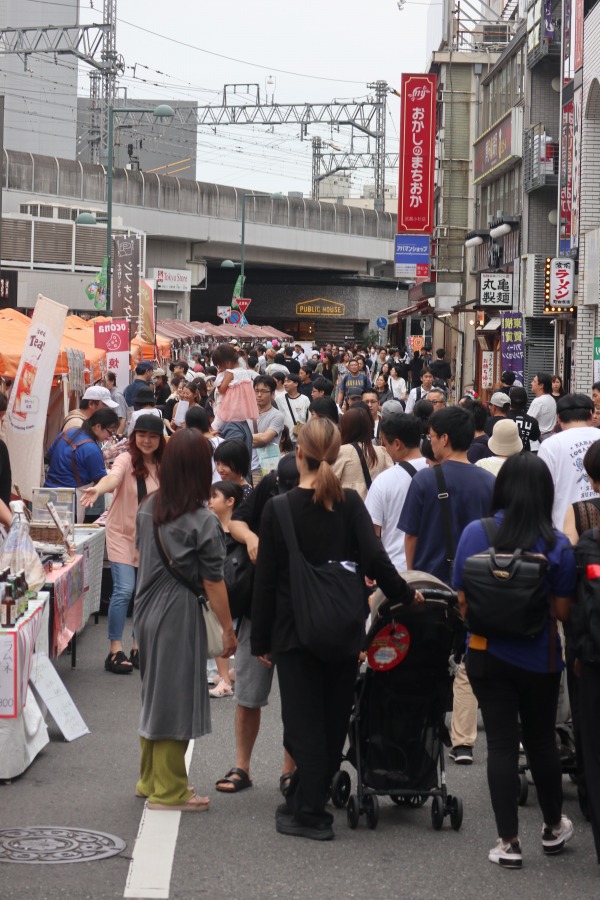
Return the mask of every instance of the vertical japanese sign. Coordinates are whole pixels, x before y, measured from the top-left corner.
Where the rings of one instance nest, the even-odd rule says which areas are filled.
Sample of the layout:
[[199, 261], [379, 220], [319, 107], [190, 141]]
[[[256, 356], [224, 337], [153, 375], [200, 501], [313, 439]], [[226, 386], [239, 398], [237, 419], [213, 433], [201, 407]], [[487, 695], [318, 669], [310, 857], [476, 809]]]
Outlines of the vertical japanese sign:
[[574, 7], [575, 11], [574, 20], [574, 70], [576, 71], [583, 66], [583, 42], [584, 20], [584, 0], [574, 0]]
[[493, 386], [493, 363], [494, 355], [493, 351], [485, 350], [481, 352], [481, 378], [480, 389], [491, 389]]
[[524, 377], [524, 325], [522, 313], [510, 312], [501, 312], [500, 316], [501, 320], [501, 348], [502, 370], [514, 372], [517, 378], [522, 382]]
[[11, 461], [13, 483], [18, 485], [24, 498], [31, 501], [31, 488], [41, 486], [43, 474], [44, 439], [50, 393], [64, 329], [67, 307], [39, 295], [9, 401], [6, 416], [6, 441]]
[[433, 208], [436, 112], [436, 76], [429, 74], [403, 74], [401, 89], [401, 119], [399, 181], [398, 233], [432, 234], [433, 229]]
[[596, 382], [600, 380], [600, 338], [596, 337], [594, 339], [594, 347], [593, 370], [593, 381]]
[[94, 346], [105, 351], [107, 356], [107, 369], [115, 373], [117, 380], [117, 389], [122, 392], [129, 383], [130, 368], [129, 363], [129, 324], [126, 318], [114, 319], [110, 322], [94, 323]]
[[573, 101], [570, 101], [563, 106], [562, 121], [562, 133], [561, 138], [562, 144], [560, 180], [560, 253], [568, 253], [571, 245], [572, 213], [572, 188], [573, 166]]
[[141, 279], [139, 283], [139, 293], [141, 336], [143, 341], [154, 346], [155, 344], [155, 320], [154, 297], [154, 284], [153, 280], [147, 279]]
[[579, 247], [579, 220], [580, 200], [582, 133], [583, 124], [582, 115], [582, 104], [583, 88], [579, 87], [574, 93], [573, 102], [573, 129], [571, 175], [571, 239], [570, 244], [572, 248]]
[[570, 258], [552, 258], [550, 265], [550, 302], [551, 308], [568, 309], [573, 305], [574, 285], [574, 260]]
[[114, 259], [111, 296], [112, 300], [112, 313], [118, 317], [126, 317], [130, 324], [130, 331], [131, 335], [135, 334], [139, 309], [140, 246], [140, 242], [138, 236], [114, 236], [113, 241], [113, 255]]

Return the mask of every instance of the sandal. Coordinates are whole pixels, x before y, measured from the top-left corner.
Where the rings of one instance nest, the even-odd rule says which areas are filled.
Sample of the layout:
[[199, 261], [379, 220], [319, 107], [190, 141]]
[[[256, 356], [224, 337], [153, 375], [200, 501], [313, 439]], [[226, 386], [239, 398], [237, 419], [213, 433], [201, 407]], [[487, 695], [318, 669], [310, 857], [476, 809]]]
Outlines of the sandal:
[[104, 663], [105, 670], [117, 674], [130, 674], [133, 670], [133, 665], [128, 659], [124, 652], [121, 650], [114, 653], [109, 653]]
[[231, 686], [222, 678], [217, 685], [213, 688], [209, 690], [209, 694], [211, 698], [221, 699], [225, 697], [233, 697], [233, 690]]
[[208, 797], [200, 797], [193, 792], [185, 803], [170, 805], [147, 801], [146, 807], [151, 810], [164, 811], [199, 812], [208, 811], [210, 805], [210, 801]]
[[225, 776], [216, 782], [216, 790], [225, 793], [236, 793], [252, 786], [252, 781], [247, 772], [239, 768], [232, 768], [227, 772]]
[[282, 795], [286, 797], [289, 791], [290, 783], [295, 771], [289, 771], [281, 774], [279, 781], [279, 789]]
[[133, 667], [138, 671], [140, 667], [139, 658], [139, 648], [135, 648], [137, 649], [132, 649], [130, 655], [129, 659]]

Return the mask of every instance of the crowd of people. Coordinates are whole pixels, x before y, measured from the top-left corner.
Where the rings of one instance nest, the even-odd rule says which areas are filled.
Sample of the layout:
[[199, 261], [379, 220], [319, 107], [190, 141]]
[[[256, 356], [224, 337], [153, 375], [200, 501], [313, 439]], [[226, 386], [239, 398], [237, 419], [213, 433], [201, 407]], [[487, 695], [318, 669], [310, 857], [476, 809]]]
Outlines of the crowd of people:
[[[498, 838], [488, 859], [510, 869], [522, 866], [517, 789], [520, 744], [524, 745], [543, 815], [542, 846], [547, 855], [562, 851], [574, 828], [562, 810], [562, 771], [555, 735], [559, 688], [567, 679], [578, 746], [578, 792], [584, 814], [590, 818], [600, 862], [600, 797], [595, 789], [600, 771], [600, 737], [597, 726], [577, 719], [597, 714], [598, 670], [577, 658], [570, 643], [570, 608], [576, 597], [577, 573], [573, 549], [583, 531], [600, 523], [599, 382], [589, 394], [565, 392], [560, 377], [538, 371], [530, 384], [533, 400], [513, 372], [504, 372], [486, 405], [471, 390], [452, 403], [453, 372], [443, 350], [409, 353], [373, 347], [364, 352], [328, 345], [310, 354], [301, 346], [259, 346], [247, 352], [233, 341], [161, 369], [146, 361], [137, 364], [131, 384], [121, 394], [111, 373], [87, 390], [48, 451], [46, 485], [76, 487], [80, 514], [97, 513], [100, 497], [112, 496], [104, 521], [113, 583], [108, 616], [107, 673], [124, 675], [139, 669], [142, 678], [141, 761], [136, 793], [154, 810], [203, 811], [211, 802], [188, 785], [184, 759], [187, 743], [210, 730], [210, 702], [236, 696], [230, 767], [215, 786], [221, 793], [237, 793], [252, 787], [252, 754], [276, 669], [282, 702], [282, 758], [279, 785], [284, 801], [275, 811], [277, 832], [327, 841], [334, 836], [327, 798], [345, 743], [357, 671], [357, 655], [323, 661], [302, 643], [295, 620], [290, 548], [279, 499], [285, 496], [297, 551], [314, 567], [335, 561], [357, 568], [370, 591], [377, 587], [400, 604], [422, 604], [424, 596], [401, 577], [405, 571], [421, 571], [456, 589], [461, 612], [468, 618], [465, 561], [490, 546], [482, 520], [493, 517], [495, 547], [508, 553], [520, 548], [546, 557], [547, 624], [535, 638], [490, 639], [468, 632], [453, 678], [450, 757], [459, 765], [471, 765], [476, 744], [478, 707], [486, 730], [488, 779]], [[214, 662], [207, 658], [206, 615], [210, 610], [222, 628], [223, 655]], [[130, 653], [123, 643], [128, 606], [135, 597]], [[0, 503], [5, 503], [6, 462], [0, 445]]]

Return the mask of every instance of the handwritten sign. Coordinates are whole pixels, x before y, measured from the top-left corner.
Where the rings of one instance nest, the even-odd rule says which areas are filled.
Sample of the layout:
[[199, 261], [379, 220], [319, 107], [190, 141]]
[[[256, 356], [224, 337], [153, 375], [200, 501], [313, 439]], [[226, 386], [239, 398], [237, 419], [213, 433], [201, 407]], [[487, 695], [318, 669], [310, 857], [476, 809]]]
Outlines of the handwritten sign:
[[43, 653], [34, 654], [30, 677], [31, 683], [48, 709], [54, 720], [61, 731], [66, 741], [72, 741], [90, 732], [68, 692], [65, 686], [48, 657]]
[[17, 718], [17, 693], [18, 685], [17, 681], [16, 648], [16, 633], [0, 634], [0, 718]]
[[493, 361], [494, 355], [493, 351], [482, 351], [481, 358], [481, 389], [489, 389], [493, 387]]

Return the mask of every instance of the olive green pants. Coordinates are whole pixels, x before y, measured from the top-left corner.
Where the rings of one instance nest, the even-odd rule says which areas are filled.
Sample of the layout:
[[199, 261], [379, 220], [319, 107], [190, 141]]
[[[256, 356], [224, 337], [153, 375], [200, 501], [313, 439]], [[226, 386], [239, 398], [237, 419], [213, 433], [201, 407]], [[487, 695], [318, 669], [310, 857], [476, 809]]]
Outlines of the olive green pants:
[[178, 805], [187, 801], [192, 793], [188, 786], [188, 776], [185, 764], [185, 755], [189, 741], [165, 740], [155, 741], [140, 737], [141, 752], [140, 769], [141, 776], [136, 786], [138, 791], [150, 801], [167, 805]]

